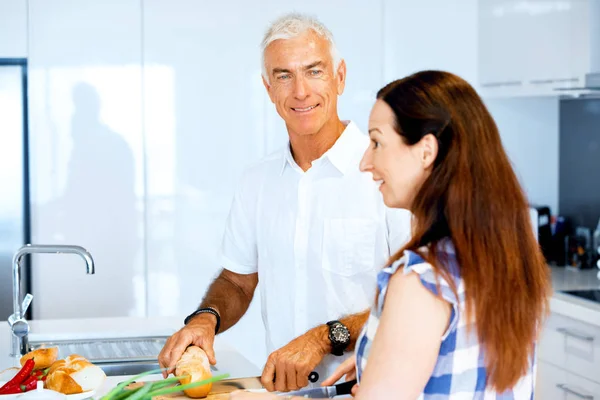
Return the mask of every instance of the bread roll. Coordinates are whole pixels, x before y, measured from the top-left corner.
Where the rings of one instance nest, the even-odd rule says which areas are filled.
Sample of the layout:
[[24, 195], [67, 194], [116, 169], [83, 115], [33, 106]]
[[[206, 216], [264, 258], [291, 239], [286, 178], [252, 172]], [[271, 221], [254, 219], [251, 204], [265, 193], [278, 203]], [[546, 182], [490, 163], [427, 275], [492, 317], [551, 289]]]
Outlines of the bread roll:
[[76, 394], [98, 389], [104, 382], [106, 376], [103, 370], [89, 362], [88, 360], [81, 356], [73, 354], [62, 360], [57, 361], [50, 367], [46, 381], [46, 388], [65, 394]]
[[20, 362], [22, 367], [26, 361], [33, 358], [35, 363], [34, 370], [45, 369], [49, 367], [57, 360], [58, 356], [58, 347], [52, 347], [50, 348], [42, 348], [34, 350], [21, 357]]
[[[180, 383], [183, 385], [208, 379], [212, 377], [209, 360], [205, 352], [199, 346], [189, 346], [175, 366], [175, 376], [179, 376], [188, 375], [180, 379]], [[212, 383], [207, 384], [183, 391], [188, 397], [197, 398], [207, 397], [212, 388]]]

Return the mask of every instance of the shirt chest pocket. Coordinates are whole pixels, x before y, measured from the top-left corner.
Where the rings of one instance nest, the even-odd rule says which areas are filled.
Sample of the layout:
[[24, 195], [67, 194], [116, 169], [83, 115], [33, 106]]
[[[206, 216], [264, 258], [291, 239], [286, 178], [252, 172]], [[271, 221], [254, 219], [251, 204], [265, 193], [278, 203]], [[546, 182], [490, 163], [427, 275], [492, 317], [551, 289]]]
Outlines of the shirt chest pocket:
[[333, 273], [343, 276], [352, 276], [362, 272], [371, 271], [374, 267], [376, 237], [377, 229], [377, 225], [376, 221], [366, 218], [337, 218], [333, 219], [325, 219], [324, 223], [323, 242], [323, 250], [322, 248], [323, 260], [322, 265], [324, 269]]

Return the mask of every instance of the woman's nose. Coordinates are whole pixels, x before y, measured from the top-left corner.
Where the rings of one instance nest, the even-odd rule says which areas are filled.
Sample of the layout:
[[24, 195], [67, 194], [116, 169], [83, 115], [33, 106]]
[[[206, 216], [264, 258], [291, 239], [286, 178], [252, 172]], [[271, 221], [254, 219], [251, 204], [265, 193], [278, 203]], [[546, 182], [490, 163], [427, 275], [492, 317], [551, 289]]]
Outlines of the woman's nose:
[[360, 171], [363, 172], [367, 172], [371, 170], [372, 168], [372, 164], [370, 158], [369, 150], [367, 150], [363, 156], [359, 165]]

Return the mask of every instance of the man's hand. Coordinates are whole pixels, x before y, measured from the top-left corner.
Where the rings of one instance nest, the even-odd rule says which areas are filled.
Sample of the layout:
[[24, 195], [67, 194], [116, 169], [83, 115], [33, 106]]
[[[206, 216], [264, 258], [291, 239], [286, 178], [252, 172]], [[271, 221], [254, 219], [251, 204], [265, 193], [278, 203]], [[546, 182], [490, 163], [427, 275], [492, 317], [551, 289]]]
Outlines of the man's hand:
[[271, 354], [268, 358], [261, 377], [261, 382], [268, 391], [276, 391], [285, 392], [293, 390], [297, 390], [308, 385], [308, 376], [329, 352], [330, 350], [323, 338], [327, 337], [328, 328], [322, 326], [313, 329], [292, 341], [287, 345]]
[[189, 323], [169, 338], [166, 342], [158, 357], [159, 367], [168, 369], [162, 373], [165, 378], [174, 371], [175, 366], [189, 345], [195, 345], [203, 349], [207, 354], [209, 361], [213, 366], [216, 362], [213, 346], [215, 336], [216, 318], [213, 314], [204, 313], [195, 316]]

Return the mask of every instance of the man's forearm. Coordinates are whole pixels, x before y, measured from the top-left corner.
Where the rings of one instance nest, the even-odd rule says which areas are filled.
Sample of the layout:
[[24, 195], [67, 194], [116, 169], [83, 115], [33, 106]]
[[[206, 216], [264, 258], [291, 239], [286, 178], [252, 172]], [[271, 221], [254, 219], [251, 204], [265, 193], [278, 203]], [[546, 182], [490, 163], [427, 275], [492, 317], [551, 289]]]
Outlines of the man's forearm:
[[[221, 317], [219, 333], [224, 332], [238, 322], [241, 317], [245, 314], [252, 300], [256, 284], [250, 287], [241, 285], [229, 277], [225, 270], [216, 278], [210, 286], [205, 297], [200, 306], [201, 308], [208, 307], [215, 308]], [[214, 317], [216, 325], [216, 317]]]
[[[360, 334], [363, 327], [367, 321], [370, 311], [366, 309], [366, 311], [348, 316], [338, 320], [347, 327], [350, 333], [350, 342], [345, 351], [350, 351], [354, 350], [357, 339]], [[326, 325], [321, 325], [315, 328], [311, 331], [319, 340], [323, 345], [327, 353], [330, 353], [332, 349], [329, 337], [329, 327]]]

